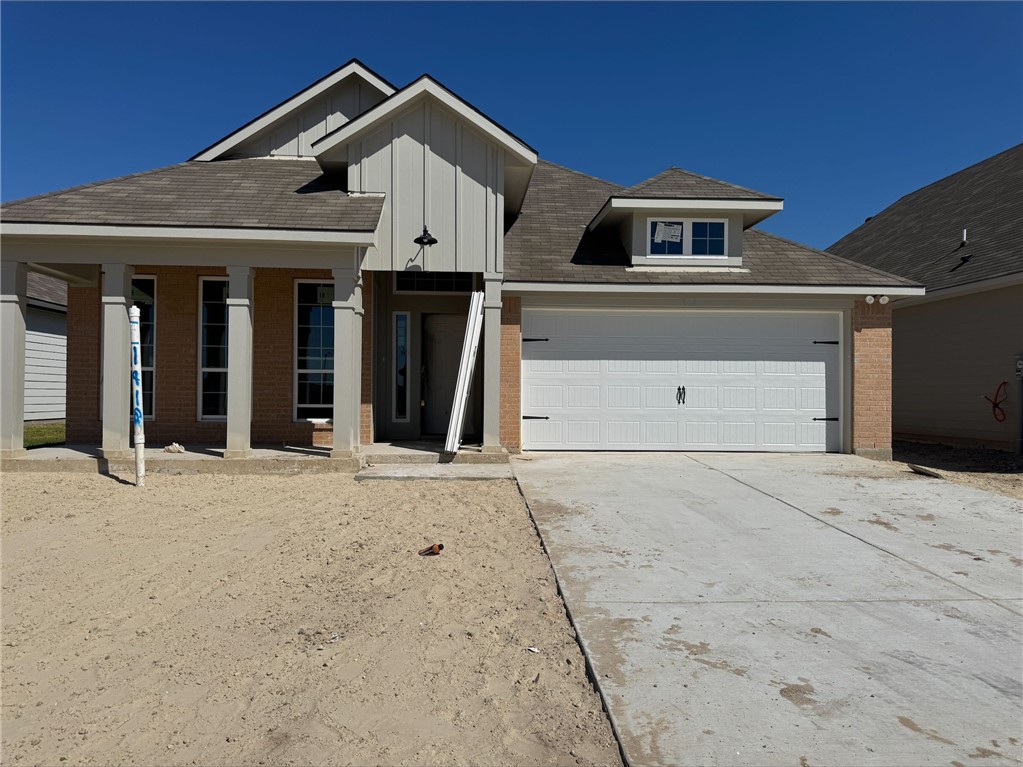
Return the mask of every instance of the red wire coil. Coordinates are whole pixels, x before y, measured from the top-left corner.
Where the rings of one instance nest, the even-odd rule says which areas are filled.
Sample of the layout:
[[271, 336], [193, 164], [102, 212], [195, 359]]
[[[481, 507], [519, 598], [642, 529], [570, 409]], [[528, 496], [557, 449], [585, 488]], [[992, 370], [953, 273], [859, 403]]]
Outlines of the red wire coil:
[[1001, 406], [1008, 397], [1006, 390], [1008, 382], [1003, 380], [997, 388], [993, 399], [986, 396], [983, 398], [992, 404], [992, 413], [995, 420], [1000, 423], [1005, 421], [1007, 417], [1005, 411]]

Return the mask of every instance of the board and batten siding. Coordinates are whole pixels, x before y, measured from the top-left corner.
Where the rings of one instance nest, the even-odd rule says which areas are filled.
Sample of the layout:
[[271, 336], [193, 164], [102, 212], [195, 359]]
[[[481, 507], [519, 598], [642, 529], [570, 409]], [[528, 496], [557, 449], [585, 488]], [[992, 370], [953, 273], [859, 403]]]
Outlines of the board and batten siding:
[[[893, 429], [896, 438], [920, 439], [951, 444], [979, 445], [1015, 450], [1019, 427], [1019, 381], [1015, 375], [1015, 358], [1023, 349], [1023, 285], [1003, 288], [901, 308], [896, 303], [893, 326]], [[1002, 405], [1007, 417], [1002, 423], [994, 418], [992, 405], [984, 397], [994, 399], [997, 388], [1002, 381], [1006, 381], [1006, 400]]]
[[25, 401], [25, 421], [63, 419], [66, 415], [66, 314], [29, 307], [26, 314]]
[[[484, 273], [503, 273], [504, 150], [478, 133], [441, 105], [429, 101], [415, 105], [349, 146], [349, 189], [367, 192], [383, 192], [386, 196], [378, 233], [378, 247], [370, 248], [363, 266], [368, 270], [401, 271], [412, 269]], [[412, 243], [426, 225], [439, 243], [426, 249]]]
[[374, 106], [384, 99], [384, 94], [369, 84], [357, 78], [348, 78], [312, 101], [296, 114], [289, 115], [242, 144], [229, 155], [233, 157], [315, 157], [311, 144]]

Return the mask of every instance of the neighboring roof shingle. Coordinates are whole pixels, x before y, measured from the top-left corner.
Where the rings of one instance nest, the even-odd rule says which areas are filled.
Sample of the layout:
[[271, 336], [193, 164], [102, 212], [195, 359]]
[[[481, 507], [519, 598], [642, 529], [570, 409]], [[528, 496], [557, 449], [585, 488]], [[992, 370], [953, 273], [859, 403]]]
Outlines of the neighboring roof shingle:
[[651, 178], [633, 186], [615, 193], [615, 197], [653, 199], [749, 199], [778, 200], [782, 199], [739, 186], [677, 168], [671, 167]]
[[[828, 248], [851, 260], [896, 273], [924, 284], [929, 292], [1023, 272], [1023, 143], [990, 158], [906, 195]], [[967, 230], [968, 244], [960, 248], [963, 229]]]
[[508, 282], [548, 282], [626, 284], [705, 284], [854, 286], [892, 287], [913, 285], [910, 281], [753, 229], [745, 230], [743, 238], [743, 268], [749, 272], [695, 272], [691, 271], [657, 272], [628, 269], [630, 259], [616, 232], [609, 226], [590, 232], [587, 225], [609, 196], [620, 193], [621, 187], [542, 160], [537, 165], [519, 217], [510, 227], [505, 238], [505, 277]]
[[379, 196], [352, 196], [341, 190], [343, 181], [323, 174], [316, 161], [259, 158], [185, 163], [7, 203], [0, 206], [0, 219], [7, 223], [39, 223], [101, 225], [274, 229], [372, 232], [378, 224], [384, 200]]

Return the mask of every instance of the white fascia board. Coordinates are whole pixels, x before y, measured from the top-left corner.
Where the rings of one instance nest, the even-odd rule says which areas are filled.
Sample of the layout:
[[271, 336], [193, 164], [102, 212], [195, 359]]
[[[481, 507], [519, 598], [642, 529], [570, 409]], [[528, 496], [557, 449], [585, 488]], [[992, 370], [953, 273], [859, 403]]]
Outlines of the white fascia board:
[[891, 297], [902, 296], [923, 296], [924, 288], [897, 286], [833, 286], [710, 284], [628, 284], [505, 282], [503, 286], [502, 294], [551, 293], [611, 293], [634, 294], [669, 293], [768, 294], [791, 295], [842, 295], [846, 296], [887, 295]]
[[318, 159], [336, 147], [352, 142], [419, 98], [429, 95], [499, 144], [514, 157], [526, 164], [535, 165], [538, 160], [537, 154], [483, 115], [463, 103], [442, 87], [424, 77], [362, 115], [347, 123], [335, 131], [313, 142], [312, 146]]
[[935, 302], [1017, 285], [1023, 285], [1023, 272], [1015, 274], [1002, 276], [969, 284], [934, 290], [928, 290], [926, 296], [915, 296], [902, 299], [896, 302], [893, 308], [903, 308], [922, 304]]
[[726, 199], [691, 199], [679, 198], [675, 199], [653, 198], [621, 198], [611, 197], [589, 224], [589, 230], [595, 229], [604, 218], [614, 210], [622, 210], [627, 211], [642, 210], [695, 211], [701, 210], [730, 211], [756, 211], [770, 214], [783, 210], [783, 200], [748, 200]]
[[9, 223], [0, 223], [0, 235], [54, 238], [112, 238], [121, 239], [202, 240], [244, 242], [269, 242], [314, 243], [376, 246], [376, 232], [351, 232], [300, 230], [183, 227], [155, 227], [47, 224]]
[[210, 161], [215, 160], [277, 121], [305, 105], [339, 83], [353, 75], [357, 75], [387, 96], [391, 95], [396, 91], [393, 87], [356, 62], [351, 62], [336, 72], [295, 95], [277, 107], [226, 137], [211, 147], [191, 159], [195, 161]]

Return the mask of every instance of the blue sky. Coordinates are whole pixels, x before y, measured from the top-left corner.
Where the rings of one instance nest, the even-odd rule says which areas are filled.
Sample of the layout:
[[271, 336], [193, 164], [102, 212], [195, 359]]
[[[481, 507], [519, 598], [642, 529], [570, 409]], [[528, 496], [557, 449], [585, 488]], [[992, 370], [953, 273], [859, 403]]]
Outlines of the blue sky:
[[630, 185], [674, 165], [786, 198], [786, 210], [762, 224], [763, 229], [823, 248], [902, 195], [1023, 141], [1023, 3], [451, 3], [4, 3], [0, 4], [0, 195], [7, 200], [180, 162], [355, 56], [399, 87], [427, 72], [536, 148], [544, 158], [614, 182]]

